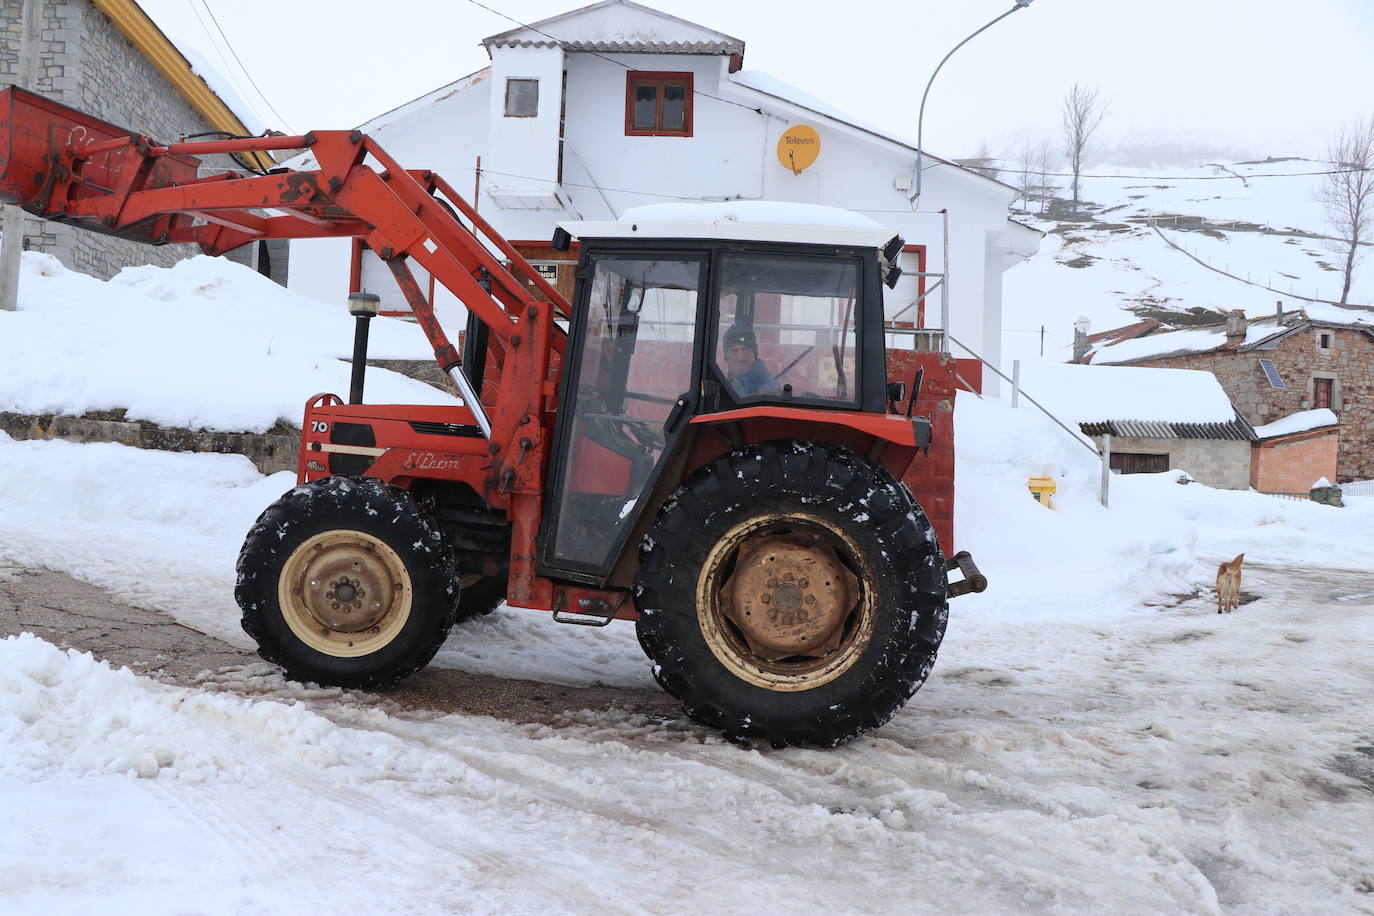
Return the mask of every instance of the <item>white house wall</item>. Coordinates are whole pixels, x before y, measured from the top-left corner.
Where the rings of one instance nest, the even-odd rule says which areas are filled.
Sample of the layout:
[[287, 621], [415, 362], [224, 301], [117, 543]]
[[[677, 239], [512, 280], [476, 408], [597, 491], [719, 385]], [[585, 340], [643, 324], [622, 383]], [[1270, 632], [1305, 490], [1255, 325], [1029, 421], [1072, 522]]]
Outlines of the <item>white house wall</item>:
[[[484, 167], [490, 170], [489, 187], [511, 197], [526, 200], [533, 206], [552, 206], [557, 185], [558, 146], [564, 55], [560, 47], [505, 47], [493, 56], [488, 102], [488, 151], [484, 157]], [[533, 117], [505, 117], [507, 79], [533, 79], [538, 81], [537, 115]]]
[[[425, 106], [366, 131], [406, 167], [433, 169], [465, 196], [471, 195], [477, 158], [487, 148], [490, 78], [478, 78]], [[332, 304], [344, 304], [348, 293], [352, 242], [343, 239], [292, 240], [287, 285], [293, 291]], [[383, 296], [383, 309], [405, 308], [387, 270], [386, 274], [368, 269], [364, 281], [370, 290]], [[454, 302], [446, 293], [435, 305]], [[456, 321], [462, 318], [461, 309], [454, 315]]]
[[[478, 203], [481, 211], [507, 238], [530, 241], [547, 239], [558, 220], [616, 218], [628, 207], [677, 199], [759, 198], [826, 204], [863, 212], [902, 235], [907, 243], [928, 246], [927, 271], [940, 272], [943, 259], [940, 209], [950, 209], [949, 290], [952, 334], [995, 362], [1001, 350], [1001, 272], [1007, 260], [998, 240], [1007, 225], [1007, 209], [1014, 190], [929, 159], [917, 213], [894, 181], [911, 173], [914, 153], [893, 142], [832, 121], [728, 81], [725, 56], [567, 53], [554, 49], [494, 47], [492, 73], [540, 77], [540, 115], [556, 114], [561, 77], [543, 66], [554, 58], [529, 51], [560, 54], [568, 72], [562, 195], [570, 204], [567, 210], [500, 210], [484, 192]], [[543, 138], [529, 150], [513, 152], [506, 141], [491, 145], [491, 124], [525, 119], [503, 119], [504, 79], [496, 75], [401, 116], [371, 133], [405, 165], [440, 171], [464, 196], [472, 192], [474, 159], [482, 154], [484, 169], [526, 176], [531, 187], [541, 183], [557, 153], [546, 124], [529, 126]], [[642, 71], [692, 71], [695, 91], [692, 137], [627, 137], [624, 132], [626, 72], [615, 60], [623, 60]], [[342, 302], [347, 292], [347, 246], [297, 242], [292, 245], [291, 288], [327, 301]], [[822, 147], [816, 163], [797, 176], [779, 162], [775, 150], [781, 133], [797, 123], [816, 128]], [[926, 299], [926, 325], [939, 326], [940, 293]], [[484, 174], [483, 191], [509, 186], [511, 175]]]

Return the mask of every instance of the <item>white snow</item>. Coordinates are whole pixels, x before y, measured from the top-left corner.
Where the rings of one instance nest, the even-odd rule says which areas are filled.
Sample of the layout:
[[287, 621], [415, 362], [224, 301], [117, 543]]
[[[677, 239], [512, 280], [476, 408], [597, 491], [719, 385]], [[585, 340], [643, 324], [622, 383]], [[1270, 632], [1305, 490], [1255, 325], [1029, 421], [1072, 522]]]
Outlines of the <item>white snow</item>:
[[[1223, 325], [1173, 331], [1158, 331], [1146, 336], [1104, 346], [1099, 344], [1090, 353], [1091, 363], [1096, 364], [1127, 362], [1166, 354], [1210, 351], [1221, 347], [1228, 342]], [[1287, 313], [1282, 324], [1274, 315], [1247, 322], [1243, 345], [1254, 345], [1284, 332], [1287, 324], [1301, 319], [1304, 315], [1313, 320], [1357, 325], [1366, 324], [1374, 326], [1374, 314], [1318, 303]]]
[[[1320, 206], [1312, 198], [1322, 178], [1306, 174], [1330, 167], [1314, 160], [1225, 164], [1225, 168], [1202, 165], [1189, 169], [1094, 168], [1092, 174], [1117, 174], [1131, 177], [1084, 178], [1082, 197], [1094, 203], [1093, 222], [1059, 221], [1013, 210], [1012, 217], [1048, 233], [1037, 255], [1004, 273], [1004, 372], [1013, 360], [1063, 362], [1071, 358], [1073, 324], [1081, 314], [1090, 318], [1094, 333], [1138, 322], [1130, 307], [1146, 306], [1181, 312], [1200, 307], [1222, 313], [1239, 307], [1251, 320], [1272, 317], [1280, 299], [1286, 312], [1302, 308], [1315, 320], [1343, 323], [1374, 320], [1374, 312], [1305, 301], [1298, 296], [1330, 300], [1339, 296], [1341, 273], [1332, 269], [1337, 256], [1319, 236], [1331, 234]], [[1170, 335], [1169, 350], [1202, 350], [1222, 343], [1221, 333], [1214, 329]], [[1109, 348], [1113, 360], [1153, 355], [1164, 342], [1158, 334]], [[1374, 304], [1374, 270], [1367, 265], [1357, 271], [1349, 302], [1361, 305]], [[1044, 356], [1039, 355], [1039, 327], [1047, 328]], [[1196, 262], [1189, 253], [1234, 276], [1228, 277]], [[1010, 171], [1002, 177], [1014, 185], [1020, 176]], [[1059, 195], [1067, 198], [1067, 181], [1061, 178]], [[1186, 249], [1186, 253], [1168, 245], [1165, 237]], [[1231, 176], [1227, 169], [1245, 176], [1245, 183]], [[1155, 219], [1163, 239], [1148, 223]]]
[[[177, 48], [187, 60], [193, 72], [203, 80], [211, 91], [236, 115], [250, 134], [260, 134], [265, 130], [265, 126], [252, 107], [246, 103], [235, 85], [196, 48], [188, 42], [173, 39]], [[286, 125], [277, 125], [278, 129], [284, 129]]]
[[[988, 591], [953, 601], [948, 634], [929, 682], [890, 724], [839, 749], [770, 751], [733, 746], [686, 720], [569, 704], [550, 726], [401, 709], [382, 696], [290, 684], [263, 663], [205, 673], [194, 687], [162, 684], [25, 635], [0, 642], [0, 913], [132, 914], [755, 913], [799, 908], [817, 912], [1374, 913], [1374, 879], [1367, 838], [1374, 819], [1374, 717], [1369, 663], [1374, 641], [1374, 497], [1347, 496], [1348, 509], [1177, 482], [1187, 471], [1111, 477], [1111, 509], [1098, 504], [1098, 458], [1031, 408], [960, 396], [957, 405], [957, 538], [991, 580]], [[0, 317], [0, 397], [5, 405], [126, 406], [144, 416], [223, 424], [297, 415], [303, 397], [347, 378], [323, 370], [348, 350], [351, 322], [341, 308], [312, 311], [260, 279], [199, 258], [168, 272], [142, 268], [106, 285], [27, 256], [19, 312]], [[236, 550], [258, 512], [294, 483], [287, 473], [264, 478], [241, 456], [156, 453], [118, 446], [0, 438], [0, 579], [39, 566], [63, 571], [243, 647], [232, 595]], [[559, 627], [544, 614], [505, 608], [455, 629], [434, 664], [565, 684], [656, 690], [631, 626]], [[1244, 551], [1246, 604], [1223, 618], [1212, 606], [1215, 563]], [[379, 346], [410, 354], [414, 328], [376, 322]], [[1031, 499], [1026, 479], [1048, 475], [1058, 484], [1052, 510]], [[1164, 383], [1171, 400], [1209, 399], [1189, 382]], [[394, 397], [375, 372], [376, 400]]]
[[1157, 368], [1054, 364], [1036, 364], [1022, 368], [1021, 388], [1059, 419], [1079, 423], [1117, 421], [1159, 421], [1189, 423], [1226, 423], [1235, 419], [1235, 412], [1229, 398], [1212, 374], [1204, 371]]
[[[374, 695], [293, 686], [260, 664], [207, 676], [200, 690], [159, 684], [27, 636], [0, 641], [0, 909], [13, 912], [402, 913], [771, 912], [780, 900], [804, 899], [818, 911], [893, 914], [932, 912], [1364, 912], [1374, 883], [1366, 846], [1374, 799], [1359, 780], [1370, 740], [1367, 654], [1374, 645], [1374, 588], [1369, 569], [1374, 498], [1340, 509], [1175, 483], [1175, 473], [1113, 478], [1113, 509], [1097, 505], [1094, 457], [1030, 410], [961, 398], [958, 525], [992, 584], [985, 594], [957, 599], [936, 672], [910, 705], [882, 730], [835, 751], [735, 748], [688, 722], [571, 705], [555, 728], [469, 716], [395, 712]], [[173, 613], [221, 636], [234, 628], [232, 555], [251, 514], [290, 481], [257, 477], [245, 461], [224, 456], [158, 455], [117, 446], [0, 442], [5, 512], [0, 518], [0, 566], [60, 567], [144, 598], [187, 593]], [[456, 630], [437, 663], [566, 683], [614, 683], [654, 690], [631, 627], [555, 627], [543, 614], [507, 609]], [[1262, 596], [1225, 619], [1214, 614], [1199, 551], [1215, 557], [1247, 553], [1244, 589]], [[1055, 510], [1032, 501], [1024, 480], [1046, 472], [1058, 478]], [[912, 876], [942, 875], [932, 897]], [[636, 849], [630, 861], [605, 850]]]
[[[219, 258], [194, 257], [169, 268], [143, 267], [126, 269], [108, 283], [68, 270], [50, 255], [24, 253], [18, 312], [0, 312], [0, 410], [29, 414], [76, 414], [125, 407], [128, 419], [192, 429], [263, 432], [281, 420], [298, 425], [305, 401], [317, 392], [348, 392], [354, 322], [341, 302], [337, 309], [292, 293], [251, 270]], [[374, 318], [370, 330], [370, 359], [432, 359], [432, 351], [417, 325], [390, 318]], [[375, 367], [367, 372], [365, 394], [368, 401], [425, 404], [455, 403], [454, 399], [433, 387]]]
[[1260, 440], [1339, 424], [1340, 420], [1334, 412], [1326, 407], [1292, 413], [1278, 419], [1271, 423], [1255, 427], [1255, 433]]

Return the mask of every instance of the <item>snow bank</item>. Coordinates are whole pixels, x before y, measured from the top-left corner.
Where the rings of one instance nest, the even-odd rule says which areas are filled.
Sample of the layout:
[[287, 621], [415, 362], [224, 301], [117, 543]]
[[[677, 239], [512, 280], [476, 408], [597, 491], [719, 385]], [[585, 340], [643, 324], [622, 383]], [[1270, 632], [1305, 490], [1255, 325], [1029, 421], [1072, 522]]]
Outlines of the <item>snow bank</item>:
[[[1185, 591], [1197, 543], [1193, 528], [1159, 506], [1154, 497], [1158, 482], [1112, 476], [1111, 509], [1101, 507], [1098, 497], [1100, 462], [1089, 448], [1073, 439], [1032, 408], [1013, 410], [1003, 402], [960, 395], [956, 407], [956, 538], [960, 549], [970, 550], [991, 583], [985, 593], [958, 598], [952, 604], [952, 617], [979, 619], [1074, 619], [1111, 617], [1139, 609], [1143, 600], [1170, 591]], [[1026, 484], [1029, 477], [1054, 477], [1058, 488], [1051, 510], [1032, 499]]]
[[1260, 440], [1339, 424], [1339, 419], [1333, 411], [1327, 408], [1319, 408], [1310, 410], [1296, 412], [1280, 418], [1271, 423], [1255, 427], [1255, 433]]
[[1203, 371], [1159, 368], [1039, 364], [1022, 368], [1021, 388], [1052, 413], [1067, 422], [1080, 423], [1114, 421], [1156, 421], [1202, 423], [1225, 423], [1235, 420], [1235, 411], [1228, 396], [1211, 373]]
[[[323, 391], [348, 392], [350, 366], [341, 360], [351, 355], [354, 322], [341, 303], [337, 309], [292, 293], [251, 270], [220, 258], [194, 257], [169, 268], [141, 267], [127, 269], [107, 283], [67, 269], [51, 256], [27, 251], [23, 257], [18, 312], [0, 312], [0, 410], [29, 414], [79, 415], [89, 411], [127, 408], [127, 418], [192, 429], [263, 432], [281, 420], [298, 424], [306, 398]], [[379, 359], [427, 359], [433, 354], [417, 325], [379, 317], [371, 323], [369, 357]], [[368, 371], [366, 392], [369, 401], [428, 404], [455, 403], [454, 399], [433, 387], [384, 370]]]
[[244, 536], [262, 509], [294, 484], [294, 475], [284, 472], [264, 478], [244, 456], [147, 451], [110, 443], [78, 444], [58, 440], [17, 442], [0, 432], [0, 565], [56, 569], [110, 590], [116, 597], [138, 606], [166, 612], [181, 623], [240, 646], [252, 646], [239, 627], [239, 611], [233, 599], [234, 564]]

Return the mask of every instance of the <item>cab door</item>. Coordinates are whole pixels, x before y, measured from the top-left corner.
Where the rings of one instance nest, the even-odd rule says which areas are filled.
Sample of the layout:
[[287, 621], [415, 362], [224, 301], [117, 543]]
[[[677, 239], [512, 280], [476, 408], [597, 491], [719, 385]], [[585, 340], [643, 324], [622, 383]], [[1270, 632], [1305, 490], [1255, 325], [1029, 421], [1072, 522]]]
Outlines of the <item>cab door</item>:
[[555, 441], [557, 453], [543, 515], [540, 561], [545, 569], [576, 580], [598, 583], [607, 575], [642, 510], [641, 499], [651, 490], [695, 400], [698, 367], [697, 342], [701, 334], [700, 303], [708, 263], [704, 254], [630, 252], [592, 253], [579, 273], [585, 277], [574, 311]]

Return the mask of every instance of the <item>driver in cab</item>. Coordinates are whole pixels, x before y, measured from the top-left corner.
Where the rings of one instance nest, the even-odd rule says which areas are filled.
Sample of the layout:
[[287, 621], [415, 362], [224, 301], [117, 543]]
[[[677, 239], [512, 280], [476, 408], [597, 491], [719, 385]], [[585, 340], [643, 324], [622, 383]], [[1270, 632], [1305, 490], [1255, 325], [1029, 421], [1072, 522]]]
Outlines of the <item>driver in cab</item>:
[[765, 362], [759, 358], [757, 338], [752, 327], [737, 323], [728, 328], [722, 338], [726, 367], [726, 373], [732, 389], [737, 396], [746, 397], [780, 390], [779, 384], [768, 371]]

